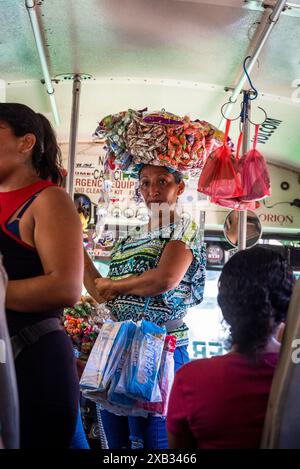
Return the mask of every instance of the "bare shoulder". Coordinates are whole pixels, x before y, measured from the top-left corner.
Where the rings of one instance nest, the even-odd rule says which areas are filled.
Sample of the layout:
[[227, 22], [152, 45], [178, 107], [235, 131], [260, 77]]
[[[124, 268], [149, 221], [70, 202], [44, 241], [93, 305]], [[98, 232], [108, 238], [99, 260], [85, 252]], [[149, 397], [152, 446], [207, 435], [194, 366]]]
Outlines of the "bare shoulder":
[[67, 208], [68, 206], [76, 212], [75, 206], [71, 198], [64, 189], [57, 186], [51, 186], [44, 189], [39, 195], [36, 200], [36, 207], [38, 208], [45, 207], [46, 202], [48, 206], [59, 204], [59, 205]]
[[191, 251], [187, 243], [183, 240], [170, 240], [167, 244], [165, 248], [165, 253], [166, 251], [169, 255], [173, 255], [174, 253], [178, 254], [179, 252], [184, 253], [186, 252], [188, 257], [190, 255]]
[[50, 219], [54, 217], [57, 223], [62, 222], [65, 226], [68, 222], [73, 227], [78, 226], [81, 230], [81, 224], [79, 216], [73, 201], [65, 191], [65, 190], [59, 187], [52, 186], [44, 189], [39, 195], [33, 205], [33, 217], [37, 220], [44, 222], [46, 218]]

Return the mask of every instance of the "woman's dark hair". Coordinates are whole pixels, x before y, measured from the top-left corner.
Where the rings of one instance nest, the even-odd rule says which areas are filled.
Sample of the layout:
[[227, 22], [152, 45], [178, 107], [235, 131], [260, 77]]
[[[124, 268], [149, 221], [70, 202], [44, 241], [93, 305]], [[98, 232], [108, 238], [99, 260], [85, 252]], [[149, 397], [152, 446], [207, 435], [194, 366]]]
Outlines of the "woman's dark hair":
[[16, 137], [21, 137], [28, 133], [34, 134], [36, 138], [36, 142], [32, 154], [32, 163], [38, 175], [43, 179], [50, 180], [55, 183], [62, 184], [62, 171], [61, 152], [58, 146], [55, 133], [48, 119], [41, 114], [35, 113], [32, 109], [25, 105], [17, 103], [0, 103], [0, 121], [6, 122], [12, 130]]
[[237, 253], [224, 265], [219, 281], [218, 302], [225, 320], [230, 326], [231, 344], [237, 346], [237, 351], [253, 357], [264, 349], [270, 336], [281, 322], [285, 320], [295, 280], [291, 268], [281, 254], [271, 249], [260, 247], [254, 247]]
[[182, 173], [178, 172], [180, 171], [176, 171], [171, 173], [173, 174], [176, 184], [178, 184], [183, 180], [183, 176]]

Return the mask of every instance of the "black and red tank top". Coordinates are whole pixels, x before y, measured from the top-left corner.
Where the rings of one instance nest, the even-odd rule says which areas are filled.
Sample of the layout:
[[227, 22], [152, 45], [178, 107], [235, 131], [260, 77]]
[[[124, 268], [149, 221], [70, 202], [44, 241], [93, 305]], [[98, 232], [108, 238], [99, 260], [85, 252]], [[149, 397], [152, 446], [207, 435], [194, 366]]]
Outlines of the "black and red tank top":
[[[23, 188], [8, 192], [0, 192], [0, 251], [3, 257], [3, 263], [8, 275], [9, 280], [19, 280], [36, 277], [44, 274], [44, 270], [39, 256], [36, 249], [22, 241], [14, 232], [9, 230], [9, 220], [18, 210], [21, 207], [35, 195], [50, 186], [55, 186], [51, 181], [40, 180]], [[61, 316], [63, 310], [53, 310], [39, 313], [19, 312], [7, 309], [6, 313], [9, 332], [11, 336], [16, 334], [23, 328], [36, 323], [44, 319]]]

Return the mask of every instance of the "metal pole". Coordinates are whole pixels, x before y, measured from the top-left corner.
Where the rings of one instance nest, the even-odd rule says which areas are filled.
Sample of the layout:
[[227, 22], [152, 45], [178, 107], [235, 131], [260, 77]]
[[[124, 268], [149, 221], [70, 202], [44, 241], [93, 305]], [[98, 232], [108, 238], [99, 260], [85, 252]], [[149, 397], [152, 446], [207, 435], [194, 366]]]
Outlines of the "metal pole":
[[286, 3], [286, 7], [293, 9], [300, 9], [300, 5], [298, 4], [290, 3]]
[[[251, 72], [261, 51], [263, 48], [271, 32], [287, 2], [287, 0], [278, 0], [274, 7], [273, 11], [269, 17], [266, 25], [254, 49], [250, 59], [247, 65], [247, 71], [250, 76]], [[231, 110], [247, 79], [245, 72], [243, 72], [239, 79], [238, 83], [235, 87], [229, 100], [230, 101], [224, 109], [224, 113], [225, 119], [223, 116], [220, 122], [219, 127], [222, 131], [225, 128], [226, 117], [229, 117]]]
[[[238, 249], [241, 250], [246, 249], [247, 225], [247, 210], [239, 211], [238, 226]], [[243, 125], [243, 139], [242, 150], [243, 154], [247, 153], [250, 147], [250, 134], [249, 121], [247, 117]], [[247, 113], [250, 118], [251, 105], [251, 102], [252, 101], [248, 100], [248, 106]], [[246, 93], [248, 92], [243, 92]]]
[[67, 191], [72, 199], [74, 195], [74, 181], [75, 163], [77, 140], [78, 123], [79, 113], [80, 96], [81, 88], [81, 80], [80, 75], [75, 75], [73, 80], [72, 109], [70, 131], [69, 147], [68, 164], [68, 173], [67, 177], [66, 186]]
[[58, 127], [60, 124], [60, 119], [54, 95], [54, 91], [49, 71], [45, 52], [40, 29], [35, 8], [36, 4], [34, 0], [25, 0], [25, 5], [29, 16], [38, 53], [45, 83], [50, 102], [51, 107], [55, 122]]
[[247, 216], [247, 210], [242, 210], [244, 211], [239, 211], [238, 224], [238, 250], [242, 250], [246, 249], [246, 244]]

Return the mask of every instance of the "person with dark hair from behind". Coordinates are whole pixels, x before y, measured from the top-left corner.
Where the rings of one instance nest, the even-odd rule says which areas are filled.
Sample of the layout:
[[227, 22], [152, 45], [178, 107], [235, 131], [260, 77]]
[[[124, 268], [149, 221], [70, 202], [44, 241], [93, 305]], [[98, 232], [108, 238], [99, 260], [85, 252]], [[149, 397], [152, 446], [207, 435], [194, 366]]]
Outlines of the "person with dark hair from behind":
[[262, 247], [255, 247], [237, 253], [226, 263], [220, 276], [218, 300], [224, 318], [230, 327], [231, 350], [226, 355], [197, 360], [183, 366], [176, 375], [170, 398], [167, 419], [169, 442], [171, 448], [259, 448], [270, 389], [273, 375], [279, 356], [280, 344], [275, 338], [278, 327], [286, 318], [289, 303], [295, 281], [291, 268], [279, 253]]
[[55, 135], [48, 120], [25, 105], [16, 103], [0, 103], [0, 250], [3, 255], [3, 263], [8, 275], [8, 282], [6, 298], [6, 316], [14, 354], [20, 405], [20, 430], [21, 448], [68, 448], [74, 433], [78, 409], [79, 385], [71, 342], [59, 323], [63, 307], [72, 305], [80, 298], [83, 276], [82, 233], [80, 220], [72, 200], [59, 186], [62, 179], [61, 158]]

